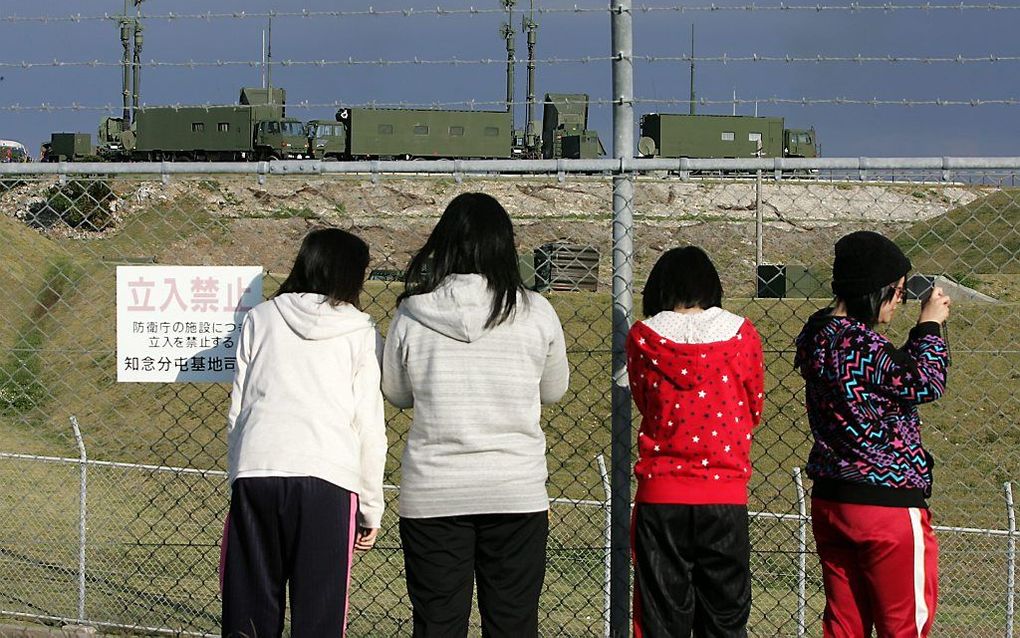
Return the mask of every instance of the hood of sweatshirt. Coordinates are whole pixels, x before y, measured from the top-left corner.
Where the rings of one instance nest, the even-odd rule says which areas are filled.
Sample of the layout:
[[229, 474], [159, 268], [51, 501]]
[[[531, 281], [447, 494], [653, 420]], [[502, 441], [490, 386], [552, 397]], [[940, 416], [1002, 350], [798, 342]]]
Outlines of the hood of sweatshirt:
[[[674, 341], [670, 336], [680, 338], [679, 334], [669, 335], [658, 332], [645, 322], [635, 324], [633, 345], [644, 357], [643, 362], [650, 368], [656, 370], [677, 387], [683, 390], [696, 389], [704, 383], [709, 370], [717, 370], [733, 353], [731, 342], [738, 337], [733, 336], [729, 339], [704, 343], [689, 343]], [[703, 330], [704, 326], [690, 327], [685, 325], [680, 327], [682, 331], [691, 330]], [[699, 320], [681, 317], [684, 322]], [[744, 318], [736, 318], [741, 325]]]
[[[437, 288], [431, 292], [407, 297], [400, 306], [405, 313], [430, 329], [453, 339], [463, 342], [474, 342], [489, 331], [485, 326], [490, 313], [493, 296], [488, 287], [487, 280], [480, 274], [452, 274], [443, 279]], [[520, 311], [520, 298], [516, 309]]]
[[369, 315], [346, 303], [342, 303], [334, 307], [327, 303], [323, 295], [307, 293], [286, 293], [272, 299], [273, 304], [288, 326], [303, 339], [312, 340], [325, 340], [373, 327], [374, 323]]
[[820, 375], [821, 371], [831, 367], [833, 355], [832, 340], [836, 330], [841, 326], [853, 320], [842, 317], [833, 317], [831, 308], [824, 308], [811, 315], [795, 340], [796, 350], [794, 365], [805, 379], [813, 379]]

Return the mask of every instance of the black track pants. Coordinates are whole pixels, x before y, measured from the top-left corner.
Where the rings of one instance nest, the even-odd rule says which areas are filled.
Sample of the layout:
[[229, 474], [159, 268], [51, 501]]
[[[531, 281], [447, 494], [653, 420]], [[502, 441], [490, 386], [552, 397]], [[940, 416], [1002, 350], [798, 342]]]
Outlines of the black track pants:
[[750, 554], [747, 507], [742, 505], [678, 505], [637, 503], [632, 528], [632, 542], [635, 566], [634, 621], [634, 638], [687, 638], [693, 634], [697, 638], [744, 638], [751, 605], [749, 560]]
[[495, 638], [531, 638], [538, 635], [538, 606], [545, 573], [546, 544], [548, 533], [548, 513], [542, 512], [520, 514], [489, 514], [400, 520], [400, 532], [404, 555], [408, 591], [413, 607], [413, 637], [418, 638], [462, 638], [467, 636], [472, 597], [472, 583], [476, 578], [483, 636]]
[[271, 638], [281, 636], [284, 627], [285, 587], [289, 582], [291, 609], [291, 637], [299, 638], [341, 637], [344, 633], [357, 496], [343, 488], [313, 477], [239, 478], [233, 483], [230, 510], [224, 543], [222, 636], [233, 638]]

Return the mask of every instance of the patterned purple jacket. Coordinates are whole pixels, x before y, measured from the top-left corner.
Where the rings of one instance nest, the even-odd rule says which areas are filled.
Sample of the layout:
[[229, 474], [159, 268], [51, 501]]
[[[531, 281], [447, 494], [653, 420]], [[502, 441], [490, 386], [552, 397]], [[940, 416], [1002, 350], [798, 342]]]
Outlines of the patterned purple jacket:
[[806, 381], [806, 407], [814, 442], [806, 470], [814, 482], [813, 496], [843, 502], [906, 507], [926, 507], [925, 500], [931, 495], [933, 459], [921, 444], [921, 422], [916, 405], [939, 399], [946, 387], [947, 349], [937, 323], [927, 322], [914, 326], [904, 347], [899, 350], [885, 337], [853, 318], [832, 316], [829, 308], [813, 314], [796, 340], [797, 350], [795, 364]]

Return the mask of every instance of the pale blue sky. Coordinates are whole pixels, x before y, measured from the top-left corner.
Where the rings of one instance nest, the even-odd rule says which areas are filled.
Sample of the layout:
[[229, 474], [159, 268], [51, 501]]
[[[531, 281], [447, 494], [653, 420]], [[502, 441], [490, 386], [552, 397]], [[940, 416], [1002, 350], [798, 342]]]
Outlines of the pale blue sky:
[[[636, 11], [633, 24], [637, 56], [680, 56], [688, 53], [690, 24], [696, 23], [698, 56], [864, 56], [971, 57], [995, 55], [1020, 57], [1019, 10], [769, 11]], [[963, 63], [870, 63], [700, 62], [697, 71], [697, 95], [708, 100], [729, 100], [736, 89], [738, 98], [928, 100], [1020, 100], [1020, 61]], [[1020, 155], [1020, 105], [944, 106], [777, 105], [761, 103], [759, 114], [785, 116], [788, 127], [816, 127], [825, 156]], [[414, 59], [504, 60], [506, 51], [498, 29], [506, 16], [487, 13], [471, 16], [279, 17], [273, 22], [273, 54], [276, 60]], [[500, 101], [505, 97], [505, 72], [501, 64], [378, 66], [275, 67], [273, 83], [287, 89], [290, 102], [322, 103]], [[118, 63], [121, 53], [118, 30], [113, 21], [51, 22], [11, 22], [9, 16], [51, 16], [119, 14], [124, 4], [118, 0], [42, 0], [0, 3], [0, 63], [95, 60]], [[196, 20], [147, 20], [143, 61], [259, 60], [264, 18]], [[93, 68], [0, 68], [0, 108], [12, 105], [113, 105], [119, 114], [121, 69], [109, 66]], [[146, 104], [233, 103], [242, 84], [258, 85], [260, 70], [251, 67], [143, 68], [142, 101]], [[500, 0], [367, 0], [280, 2], [261, 0], [147, 0], [142, 8], [152, 14], [234, 11], [394, 9], [500, 8]], [[605, 58], [610, 50], [609, 12], [539, 14], [537, 58]], [[96, 111], [0, 112], [0, 138], [22, 139], [34, 152], [51, 131], [94, 131], [102, 113]], [[586, 64], [538, 64], [536, 98], [547, 92], [587, 92], [595, 99], [609, 99], [611, 84], [610, 62], [597, 60]], [[640, 99], [687, 99], [688, 65], [639, 61], [635, 69], [635, 94]], [[593, 106], [592, 121], [608, 149], [611, 141], [610, 107]], [[539, 6], [601, 8], [609, 2], [538, 0]], [[634, 5], [704, 7], [708, 1], [643, 0]], [[686, 105], [637, 104], [636, 112], [686, 112]], [[333, 108], [291, 109], [301, 119], [332, 117]], [[524, 101], [526, 71], [522, 63], [517, 70], [517, 99]], [[699, 112], [730, 113], [730, 105], [699, 106]], [[526, 58], [526, 39], [517, 35], [517, 58]], [[745, 6], [751, 2], [716, 0], [716, 6]], [[778, 0], [756, 0], [757, 7], [778, 6]], [[518, 28], [525, 0], [520, 0], [514, 24]], [[753, 105], [740, 105], [737, 112], [750, 115]], [[829, 6], [848, 6], [846, 0], [827, 0]], [[523, 121], [524, 105], [517, 107], [518, 125]], [[912, 0], [896, 0], [895, 4], [921, 4]]]

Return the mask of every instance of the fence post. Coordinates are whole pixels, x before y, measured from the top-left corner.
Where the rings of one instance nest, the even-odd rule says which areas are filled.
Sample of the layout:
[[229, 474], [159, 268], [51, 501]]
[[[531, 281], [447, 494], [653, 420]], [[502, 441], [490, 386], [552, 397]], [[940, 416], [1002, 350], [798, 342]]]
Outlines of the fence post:
[[1006, 638], [1012, 638], [1014, 634], [1015, 591], [1016, 546], [1017, 530], [1014, 503], [1011, 482], [1007, 481], [1004, 485], [1004, 489], [1007, 508], [1008, 525], [1007, 554], [1007, 575], [1006, 592], [1007, 596], [1006, 605]]
[[[762, 169], [756, 170], [755, 185], [755, 208], [756, 222], [755, 231], [756, 245], [755, 278], [756, 283], [759, 276], [760, 268], [763, 262], [763, 221], [762, 198], [763, 179], [762, 178]], [[762, 153], [762, 144], [760, 140], [757, 143], [756, 157], [761, 159]]]
[[806, 636], [806, 565], [807, 543], [807, 521], [805, 491], [800, 467], [794, 467], [793, 472], [797, 494], [798, 514], [798, 611], [797, 615], [798, 631], [797, 636]]
[[79, 534], [78, 559], [78, 586], [77, 619], [79, 624], [85, 623], [86, 565], [86, 539], [87, 491], [87, 455], [77, 418], [72, 415], [70, 420], [79, 452], [80, 464], [79, 520], [78, 530]]
[[631, 0], [612, 0], [611, 23], [613, 64], [612, 77], [613, 104], [614, 158], [620, 159], [620, 171], [613, 177], [612, 372], [611, 518], [611, 547], [610, 628], [613, 637], [629, 637], [630, 557], [629, 551], [631, 444], [631, 404], [626, 372], [625, 342], [632, 318], [633, 254], [633, 177], [626, 172], [626, 160], [633, 157], [633, 53]]
[[604, 568], [603, 594], [604, 600], [603, 604], [604, 638], [610, 638], [611, 634], [610, 614], [611, 610], [611, 540], [612, 518], [612, 493], [609, 475], [606, 465], [604, 455], [600, 454], [596, 458], [604, 492], [603, 507], [604, 519], [603, 542]]

